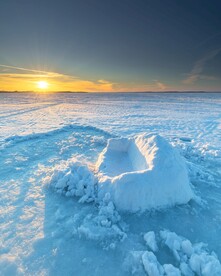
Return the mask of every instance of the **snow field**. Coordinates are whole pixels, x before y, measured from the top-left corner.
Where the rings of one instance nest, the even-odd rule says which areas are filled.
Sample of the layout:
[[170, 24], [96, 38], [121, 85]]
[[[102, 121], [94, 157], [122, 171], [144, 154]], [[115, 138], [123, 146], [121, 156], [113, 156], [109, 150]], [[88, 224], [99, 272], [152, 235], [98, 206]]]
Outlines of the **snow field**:
[[[91, 275], [92, 270], [94, 275], [147, 275], [147, 268], [162, 270], [164, 274], [181, 273], [181, 275], [220, 275], [221, 247], [220, 243], [221, 223], [221, 202], [220, 198], [221, 176], [220, 118], [221, 102], [220, 94], [121, 94], [117, 95], [107, 94], [73, 94], [42, 95], [26, 94], [7, 95], [1, 94], [0, 99], [0, 236], [0, 270], [3, 275]], [[172, 207], [133, 213], [127, 211], [122, 212], [116, 205], [110, 192], [97, 200], [97, 186], [99, 179], [94, 165], [107, 146], [108, 139], [124, 137], [128, 140], [143, 132], [156, 133], [165, 138], [179, 152], [187, 167], [188, 175], [195, 198], [186, 204], [176, 205]], [[134, 164], [123, 158], [124, 169], [117, 177], [122, 174], [139, 173], [140, 163]], [[74, 180], [63, 189], [62, 179], [67, 183], [71, 176], [78, 175], [79, 181]], [[165, 238], [161, 237], [161, 231], [167, 231]], [[115, 178], [116, 170], [108, 177]], [[58, 187], [54, 185], [59, 182]]]

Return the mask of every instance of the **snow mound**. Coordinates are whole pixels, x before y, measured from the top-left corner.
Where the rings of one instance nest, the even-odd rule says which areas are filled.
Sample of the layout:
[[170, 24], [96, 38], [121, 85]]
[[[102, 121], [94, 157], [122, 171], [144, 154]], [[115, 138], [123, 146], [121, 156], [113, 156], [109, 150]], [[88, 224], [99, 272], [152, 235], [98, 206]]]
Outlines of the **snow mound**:
[[73, 196], [80, 197], [79, 202], [92, 202], [95, 198], [96, 178], [87, 165], [85, 165], [80, 162], [75, 160], [62, 164], [60, 164], [53, 169], [52, 174], [45, 179], [44, 182], [50, 185], [55, 189], [57, 193], [65, 195], [69, 197]]
[[112, 200], [118, 209], [131, 212], [142, 211], [153, 208], [159, 208], [173, 206], [176, 204], [186, 204], [193, 196], [189, 181], [185, 162], [176, 149], [171, 146], [165, 139], [158, 135], [150, 134], [143, 134], [133, 138], [115, 138], [109, 140], [107, 146], [100, 155], [96, 164], [98, 175], [99, 184], [98, 191], [98, 195], [101, 199], [106, 193], [110, 193]]

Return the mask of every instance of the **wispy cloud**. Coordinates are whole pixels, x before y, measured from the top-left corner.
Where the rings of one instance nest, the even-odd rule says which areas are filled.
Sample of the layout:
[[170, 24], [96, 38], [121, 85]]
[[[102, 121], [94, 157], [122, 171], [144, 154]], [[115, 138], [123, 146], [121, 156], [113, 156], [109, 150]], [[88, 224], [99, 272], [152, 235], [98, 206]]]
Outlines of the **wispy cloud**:
[[212, 51], [208, 53], [203, 57], [197, 61], [194, 65], [193, 69], [191, 71], [188, 75], [186, 79], [184, 80], [183, 81], [184, 84], [193, 84], [200, 79], [205, 79], [212, 80], [215, 78], [212, 76], [203, 75], [202, 72], [203, 72], [207, 62], [211, 60], [217, 56], [220, 53], [221, 49], [221, 48], [219, 48], [217, 49]]
[[160, 80], [155, 80], [155, 83], [157, 87], [161, 90], [166, 90], [168, 88], [167, 85], [162, 82], [158, 81]]
[[50, 91], [74, 91], [97, 92], [105, 91], [109, 92], [113, 91], [114, 83], [109, 81], [100, 79], [96, 81], [82, 79], [78, 77], [70, 75], [53, 72], [40, 70], [31, 69], [20, 67], [1, 64], [0, 63], [0, 67], [4, 69], [0, 73], [0, 90], [37, 90], [37, 82], [41, 79], [47, 80], [49, 84], [48, 89]]
[[[1, 70], [4, 71], [10, 71], [10, 69], [13, 70], [13, 74], [15, 74], [14, 72], [20, 71], [27, 72], [31, 73], [33, 77], [33, 72], [34, 74], [34, 76], [42, 76], [50, 78], [55, 77], [67, 77], [75, 79], [78, 78], [75, 76], [64, 74], [57, 73], [55, 72], [40, 70], [26, 68], [14, 66], [4, 65], [5, 64], [0, 64], [0, 67], [4, 68]], [[26, 72], [26, 77], [28, 74]]]
[[154, 80], [147, 83], [135, 83], [131, 82], [129, 83], [124, 83], [116, 84], [113, 86], [115, 90], [115, 91], [122, 92], [126, 91], [133, 92], [146, 92], [151, 91], [149, 92], [156, 91], [154, 92], [160, 91], [164, 91], [169, 88], [167, 85], [162, 82], [158, 80]]
[[74, 91], [97, 92], [128, 92], [159, 91], [165, 91], [169, 87], [161, 81], [157, 80], [154, 80], [147, 83], [135, 83], [131, 82], [125, 83], [117, 83], [102, 79], [99, 79], [95, 81], [80, 78], [75, 76], [48, 71], [31, 69], [20, 67], [0, 64], [0, 68], [5, 69], [0, 71], [0, 90], [8, 91], [21, 90], [33, 91], [38, 90], [38, 85], [37, 85], [40, 80], [44, 80], [48, 82], [48, 87], [47, 91]]

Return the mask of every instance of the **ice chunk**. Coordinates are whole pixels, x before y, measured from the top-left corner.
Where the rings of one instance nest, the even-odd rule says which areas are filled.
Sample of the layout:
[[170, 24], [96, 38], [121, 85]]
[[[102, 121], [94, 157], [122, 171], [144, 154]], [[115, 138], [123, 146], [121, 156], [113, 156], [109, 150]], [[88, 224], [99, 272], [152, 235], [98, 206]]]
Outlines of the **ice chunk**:
[[52, 174], [45, 179], [45, 183], [51, 185], [58, 193], [63, 194], [67, 196], [75, 196], [80, 197], [79, 202], [83, 203], [84, 202], [92, 202], [95, 198], [95, 188], [97, 180], [92, 171], [88, 167], [88, 166], [81, 163], [74, 159], [66, 163], [58, 165], [52, 170]]
[[216, 276], [221, 275], [221, 265], [219, 261], [216, 256], [210, 255], [206, 252], [202, 252], [201, 254], [193, 254], [190, 259], [189, 262], [191, 268], [197, 275], [210, 276]]
[[96, 165], [99, 179], [99, 188], [98, 186], [99, 197], [103, 198], [104, 194], [109, 192], [113, 201], [118, 209], [134, 212], [141, 210], [142, 211], [152, 208], [159, 208], [187, 203], [193, 197], [193, 193], [190, 187], [187, 171], [184, 160], [180, 155], [177, 150], [172, 147], [165, 139], [158, 135], [149, 134], [149, 135], [144, 134], [133, 138], [128, 138], [110, 139], [107, 146], [100, 155]]
[[180, 256], [178, 252], [179, 250], [180, 252], [181, 246], [182, 238], [177, 235], [176, 233], [165, 230], [164, 231], [160, 231], [160, 235], [162, 239], [164, 242], [173, 253], [173, 254], [177, 261], [180, 261]]
[[164, 270], [162, 266], [158, 263], [156, 256], [151, 252], [147, 251], [142, 255], [142, 259], [145, 270], [149, 276], [160, 276], [164, 274]]
[[130, 251], [126, 258], [125, 259], [123, 265], [124, 270], [128, 272], [133, 275], [143, 275], [144, 273], [144, 268], [142, 260], [142, 255], [143, 255], [145, 251]]
[[172, 276], [181, 276], [181, 273], [179, 269], [175, 267], [171, 264], [164, 264], [163, 266], [165, 273], [165, 275]]
[[144, 236], [144, 240], [145, 240], [148, 247], [154, 252], [156, 252], [158, 249], [156, 241], [155, 234], [153, 231], [151, 231], [147, 232]]
[[192, 270], [190, 269], [189, 265], [184, 262], [183, 261], [180, 265], [180, 268], [182, 275], [187, 276], [194, 276], [194, 274]]
[[183, 252], [189, 257], [193, 254], [193, 248], [191, 242], [188, 240], [184, 240], [183, 242], [182, 240], [181, 247]]
[[221, 265], [215, 253], [208, 254], [205, 243], [198, 243], [193, 245], [190, 241], [180, 236], [173, 232], [167, 231], [169, 230], [165, 230], [160, 232], [160, 236], [165, 245], [172, 251], [176, 259], [176, 260], [180, 262], [180, 268], [184, 276], [185, 275], [194, 275], [195, 272], [197, 275], [208, 276], [216, 276], [221, 275]]

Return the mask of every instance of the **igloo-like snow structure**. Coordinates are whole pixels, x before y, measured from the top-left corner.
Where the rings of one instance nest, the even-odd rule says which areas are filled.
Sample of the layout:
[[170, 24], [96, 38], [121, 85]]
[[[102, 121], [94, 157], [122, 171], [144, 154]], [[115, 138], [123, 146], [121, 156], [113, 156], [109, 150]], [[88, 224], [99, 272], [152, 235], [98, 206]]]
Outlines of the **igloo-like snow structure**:
[[109, 140], [107, 146], [100, 155], [96, 164], [99, 182], [98, 189], [98, 196], [102, 198], [106, 193], [110, 193], [111, 198], [118, 209], [131, 212], [142, 211], [149, 209], [164, 207], [187, 203], [193, 196], [184, 159], [180, 156], [179, 152], [168, 143], [165, 139], [158, 135], [150, 134], [143, 134], [133, 138], [115, 138]]

